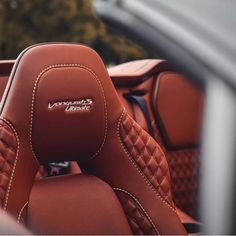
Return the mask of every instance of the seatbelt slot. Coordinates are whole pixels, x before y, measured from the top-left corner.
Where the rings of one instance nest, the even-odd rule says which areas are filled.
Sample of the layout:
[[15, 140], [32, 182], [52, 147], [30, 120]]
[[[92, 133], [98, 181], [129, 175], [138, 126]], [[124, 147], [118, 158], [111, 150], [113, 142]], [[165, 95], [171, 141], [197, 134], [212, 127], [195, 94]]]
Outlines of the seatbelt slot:
[[129, 93], [125, 93], [124, 96], [130, 103], [134, 103], [138, 105], [143, 113], [144, 116], [147, 123], [148, 128], [149, 132], [149, 133], [153, 138], [154, 136], [154, 131], [151, 123], [151, 119], [149, 114], [146, 102], [144, 98], [144, 96], [146, 93], [146, 91], [142, 90], [136, 90]]

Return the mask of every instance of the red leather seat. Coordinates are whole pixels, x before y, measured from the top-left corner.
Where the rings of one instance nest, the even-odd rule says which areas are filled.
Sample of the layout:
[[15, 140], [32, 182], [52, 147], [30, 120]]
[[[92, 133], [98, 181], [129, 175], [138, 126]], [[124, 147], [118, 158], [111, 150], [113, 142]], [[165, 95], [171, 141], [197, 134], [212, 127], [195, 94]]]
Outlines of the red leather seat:
[[[203, 102], [204, 98], [203, 93], [200, 89], [190, 83], [179, 73], [173, 70], [169, 63], [163, 60], [140, 60], [119, 65], [109, 69], [109, 73], [115, 85], [120, 98], [129, 113], [147, 132], [153, 133], [153, 136], [164, 151], [169, 165], [172, 183], [173, 197], [174, 202], [180, 209], [196, 218], [198, 188], [199, 162], [199, 147], [200, 141], [201, 121], [203, 110]], [[137, 96], [145, 102], [147, 106], [147, 112], [150, 118], [151, 132], [146, 119], [142, 110], [138, 104], [125, 98], [126, 94]]]
[[[66, 163], [68, 164], [68, 168], [67, 166], [63, 167], [54, 167], [52, 168], [50, 164], [45, 166], [41, 166], [36, 176], [37, 179], [39, 179], [47, 177], [52, 175], [53, 174], [55, 175], [60, 174], [65, 174], [80, 173], [81, 171], [77, 163], [72, 161], [73, 162]], [[4, 93], [10, 74], [15, 62], [15, 60], [1, 60], [0, 63], [0, 102]], [[53, 172], [55, 173], [51, 173], [52, 172]]]
[[[158, 144], [129, 116], [120, 103], [114, 87], [100, 58], [94, 51], [84, 46], [72, 44], [44, 44], [27, 48], [18, 58], [9, 80], [9, 85], [2, 100], [0, 123], [0, 166], [2, 171], [0, 175], [0, 202], [5, 210], [11, 214], [35, 233], [40, 234], [129, 234], [133, 233], [154, 234], [182, 234], [186, 233], [177, 215], [172, 198], [169, 171], [165, 156]], [[72, 175], [53, 177], [35, 181], [35, 177], [40, 165], [56, 161], [77, 161], [85, 173]]]
[[0, 101], [2, 97], [7, 83], [13, 66], [15, 62], [14, 60], [1, 60], [0, 63]]

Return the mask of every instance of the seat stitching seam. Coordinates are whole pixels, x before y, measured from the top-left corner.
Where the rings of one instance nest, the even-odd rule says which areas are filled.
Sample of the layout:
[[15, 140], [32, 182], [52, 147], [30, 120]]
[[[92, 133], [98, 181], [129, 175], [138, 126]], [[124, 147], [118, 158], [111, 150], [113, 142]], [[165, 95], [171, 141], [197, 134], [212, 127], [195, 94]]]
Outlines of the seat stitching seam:
[[106, 100], [103, 88], [99, 79], [95, 72], [91, 69], [83, 65], [79, 64], [55, 64], [45, 68], [40, 72], [36, 78], [33, 89], [32, 99], [31, 108], [30, 128], [30, 147], [35, 158], [37, 159], [37, 158], [34, 151], [32, 143], [32, 136], [33, 124], [34, 108], [36, 92], [38, 85], [39, 81], [41, 78], [43, 74], [52, 69], [66, 67], [76, 67], [84, 69], [91, 73], [94, 77], [99, 86], [98, 86], [102, 94], [104, 102], [105, 112], [105, 132], [102, 143], [98, 149], [89, 159], [92, 159], [98, 155], [102, 149], [105, 143], [107, 136], [107, 109]]
[[117, 128], [117, 134], [120, 141], [121, 146], [123, 150], [126, 154], [128, 157], [128, 158], [133, 165], [143, 178], [147, 184], [155, 193], [158, 198], [168, 207], [173, 211], [176, 213], [175, 208], [168, 203], [170, 202], [168, 202], [164, 199], [163, 198], [153, 186], [147, 178], [140, 169], [136, 163], [133, 159], [131, 155], [128, 151], [126, 147], [124, 145], [120, 135], [121, 122], [125, 114], [126, 114], [124, 109], [120, 117]]
[[133, 195], [129, 192], [123, 189], [119, 188], [112, 188], [116, 191], [119, 191], [125, 193], [131, 197], [138, 205], [142, 210], [148, 219], [154, 229], [159, 236], [160, 234], [161, 233], [157, 230], [156, 226], [147, 212], [138, 199]]
[[20, 224], [21, 216], [25, 208], [28, 204], [30, 202], [27, 201], [22, 207], [19, 213], [17, 220], [18, 224], [19, 222]]
[[14, 127], [8, 120], [3, 117], [0, 117], [1, 120], [5, 122], [6, 122], [6, 124], [15, 135], [17, 143], [16, 154], [16, 158], [15, 158], [11, 174], [7, 190], [4, 203], [3, 210], [7, 211], [7, 208], [9, 197], [10, 192], [12, 183], [14, 178], [15, 171], [18, 159], [19, 149], [20, 145], [19, 144], [19, 137], [17, 132]]

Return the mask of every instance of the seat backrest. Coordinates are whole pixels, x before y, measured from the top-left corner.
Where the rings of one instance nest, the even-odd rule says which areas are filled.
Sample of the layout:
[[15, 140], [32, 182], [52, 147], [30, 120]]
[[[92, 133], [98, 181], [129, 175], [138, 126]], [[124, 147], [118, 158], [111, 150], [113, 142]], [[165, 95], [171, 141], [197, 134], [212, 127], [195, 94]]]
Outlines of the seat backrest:
[[[26, 224], [31, 229], [37, 233], [53, 233], [72, 234], [76, 233], [119, 234], [131, 234], [129, 224], [134, 233], [186, 234], [186, 233], [176, 213], [174, 204], [172, 200], [169, 171], [165, 157], [162, 151], [155, 141], [128, 115], [121, 105], [114, 87], [100, 58], [94, 51], [84, 46], [73, 44], [59, 44], [53, 43], [33, 46], [25, 50], [18, 58], [13, 69], [1, 103], [1, 127], [0, 131], [2, 139], [1, 150], [4, 167], [4, 176], [0, 175], [1, 181], [5, 182], [1, 194], [1, 202], [4, 209]], [[40, 181], [34, 181], [39, 165], [56, 161], [77, 161], [81, 167], [89, 173], [98, 177], [91, 177], [84, 174], [51, 178]], [[116, 199], [113, 190], [119, 198], [120, 204]], [[125, 212], [129, 222], [122, 216]], [[114, 189], [112, 190], [103, 181], [109, 184]], [[119, 207], [121, 202], [124, 211]], [[152, 172], [156, 173], [154, 178]], [[86, 227], [82, 226], [86, 222]]]
[[[182, 210], [195, 218], [196, 216], [198, 187], [199, 163], [199, 150], [201, 126], [201, 122], [203, 110], [203, 102], [204, 98], [202, 90], [192, 84], [180, 73], [175, 71], [168, 62], [161, 60], [141, 60], [122, 64], [111, 68], [108, 71], [115, 85], [120, 98], [129, 113], [147, 132], [151, 133], [163, 150], [166, 156], [170, 169], [174, 202]], [[147, 108], [146, 112], [141, 108], [146, 104]], [[145, 112], [148, 116], [149, 120], [145, 116]], [[142, 105], [139, 101], [143, 101]]]

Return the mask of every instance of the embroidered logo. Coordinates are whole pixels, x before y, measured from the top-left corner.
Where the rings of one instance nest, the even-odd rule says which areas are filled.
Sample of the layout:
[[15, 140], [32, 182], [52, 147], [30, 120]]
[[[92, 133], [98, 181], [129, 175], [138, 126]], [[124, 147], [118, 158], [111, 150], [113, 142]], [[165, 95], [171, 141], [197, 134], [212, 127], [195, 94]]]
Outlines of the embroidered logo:
[[84, 98], [86, 99], [82, 99], [73, 101], [68, 101], [50, 102], [48, 104], [48, 109], [51, 110], [60, 107], [64, 107], [66, 112], [81, 111], [90, 111], [93, 104], [93, 99], [91, 98]]

